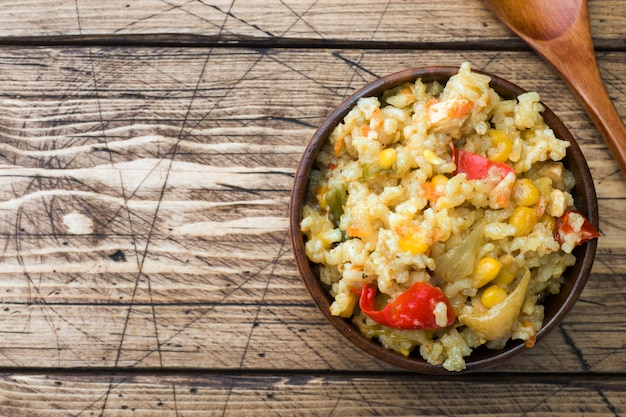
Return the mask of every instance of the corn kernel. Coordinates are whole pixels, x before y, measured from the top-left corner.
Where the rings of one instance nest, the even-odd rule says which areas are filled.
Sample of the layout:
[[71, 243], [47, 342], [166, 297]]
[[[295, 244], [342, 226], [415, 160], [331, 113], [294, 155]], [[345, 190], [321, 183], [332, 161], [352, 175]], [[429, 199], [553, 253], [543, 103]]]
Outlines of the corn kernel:
[[441, 195], [445, 194], [445, 188], [449, 180], [445, 175], [441, 174], [436, 174], [430, 181], [433, 188], [437, 194]]
[[492, 143], [492, 147], [487, 151], [487, 155], [490, 160], [501, 163], [507, 161], [512, 151], [513, 143], [509, 136], [504, 132], [500, 130], [491, 129], [488, 134], [490, 138]]
[[431, 183], [434, 187], [438, 189], [442, 188], [446, 186], [448, 182], [448, 178], [445, 175], [441, 174], [437, 174], [431, 178]]
[[513, 200], [520, 206], [530, 207], [535, 205], [539, 200], [540, 194], [537, 188], [530, 179], [526, 178], [522, 178], [515, 181], [513, 189]]
[[438, 156], [432, 151], [428, 149], [423, 152], [423, 154], [424, 158], [430, 163], [434, 165], [440, 165], [446, 162], [445, 161], [445, 160]]
[[502, 268], [502, 264], [499, 260], [492, 257], [484, 257], [479, 260], [476, 265], [473, 272], [473, 286], [476, 288], [480, 288], [482, 287], [497, 277], [500, 272]]
[[483, 291], [480, 298], [481, 303], [487, 308], [491, 308], [496, 305], [502, 302], [506, 299], [508, 295], [506, 291], [501, 287], [497, 285], [492, 285]]
[[316, 191], [316, 198], [322, 210], [326, 210], [328, 206], [326, 198], [326, 196], [328, 192], [328, 187], [325, 183], [324, 185], [319, 185]]
[[494, 284], [504, 285], [508, 285], [512, 283], [516, 275], [516, 273], [515, 269], [509, 267], [507, 268], [502, 268], [498, 275], [497, 276], [492, 282]]
[[438, 198], [445, 194], [445, 188], [448, 182], [448, 178], [442, 174], [437, 174], [429, 181], [424, 183], [423, 189], [425, 194], [424, 195], [427, 199], [429, 201], [433, 202], [438, 200]]
[[379, 154], [379, 164], [381, 169], [386, 170], [391, 169], [397, 158], [397, 153], [395, 148], [386, 148]]
[[400, 250], [416, 255], [425, 253], [428, 249], [430, 245], [419, 236], [416, 234], [407, 234], [400, 237], [399, 246]]
[[532, 231], [538, 220], [537, 216], [535, 212], [532, 208], [528, 207], [517, 207], [512, 214], [509, 219], [508, 223], [515, 227], [515, 236], [526, 236]]

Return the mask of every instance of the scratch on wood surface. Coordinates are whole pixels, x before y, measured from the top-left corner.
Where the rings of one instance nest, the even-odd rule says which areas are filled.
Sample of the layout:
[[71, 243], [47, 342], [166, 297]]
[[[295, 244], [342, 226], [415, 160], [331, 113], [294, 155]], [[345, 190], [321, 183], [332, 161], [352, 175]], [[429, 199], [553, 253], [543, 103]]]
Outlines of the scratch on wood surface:
[[584, 356], [583, 352], [578, 348], [575, 342], [564, 327], [563, 325], [559, 325], [559, 331], [574, 354], [579, 361], [582, 368], [585, 372], [590, 371], [591, 367]]
[[[377, 74], [365, 67], [360, 63], [361, 57], [357, 60], [350, 58], [346, 57], [343, 53], [339, 52], [334, 52], [333, 55], [334, 57], [338, 58], [345, 63], [354, 70], [355, 76], [357, 73], [357, 71], [361, 71], [373, 77], [378, 78], [381, 76]], [[364, 82], [367, 81], [364, 77], [359, 79]]]
[[[143, 269], [143, 265], [147, 256], [152, 235], [159, 214], [160, 204], [157, 204], [151, 222], [150, 231], [143, 250], [139, 264], [139, 270], [137, 274], [136, 283], [130, 302], [130, 306], [124, 323], [117, 355], [115, 361], [116, 366], [119, 364], [122, 356], [123, 346], [131, 315], [132, 307], [134, 303], [136, 293], [140, 277], [145, 277], [148, 282], [148, 293], [151, 301], [152, 300], [151, 281], [150, 275], [145, 275]], [[171, 146], [171, 152], [167, 153], [172, 155], [168, 162], [166, 163], [167, 167], [162, 183], [160, 194], [158, 200], [159, 202], [163, 201], [166, 189], [171, 184], [168, 184], [174, 163], [174, 158], [178, 145], [185, 135], [185, 131], [189, 115], [207, 66], [211, 54], [207, 54], [206, 58], [198, 75], [197, 82], [192, 94], [182, 122], [178, 139], [175, 144]], [[163, 362], [161, 348], [162, 344], [159, 334], [159, 327], [157, 324], [156, 306], [151, 302], [152, 320], [156, 345], [155, 347], [158, 357], [159, 366], [163, 367]], [[146, 357], [150, 355], [155, 350], [148, 350]]]
[[291, 30], [296, 27], [299, 23], [303, 23], [311, 32], [317, 35], [321, 40], [325, 37], [321, 32], [316, 29], [315, 24], [311, 23], [307, 20], [307, 14], [317, 5], [317, 1], [312, 2], [308, 5], [304, 6], [307, 8], [300, 12], [294, 9], [295, 8], [288, 4], [284, 1], [280, 1], [280, 4], [286, 8], [295, 18], [295, 20], [285, 28], [279, 36], [284, 37], [288, 36]]
[[382, 22], [386, 16], [387, 11], [389, 7], [392, 2], [391, 0], [386, 0], [388, 1], [382, 4], [384, 4], [384, 8], [380, 13], [378, 20], [375, 26], [372, 31], [371, 38], [373, 41], [377, 34]]
[[246, 339], [246, 343], [240, 360], [239, 367], [243, 369], [248, 353], [250, 344], [252, 343], [252, 336], [255, 328], [259, 323], [259, 317], [261, 309], [265, 302], [266, 295], [270, 286], [270, 282], [276, 271], [277, 264], [279, 259], [286, 254], [289, 250], [285, 248], [287, 244], [289, 233], [284, 233], [282, 241], [278, 249], [278, 252], [271, 262], [271, 267], [263, 289], [261, 298], [256, 309], [255, 316]]
[[[119, 364], [121, 359], [128, 328], [138, 287], [141, 278], [144, 277], [148, 283], [148, 290], [149, 298], [152, 299], [151, 282], [150, 275], [145, 275], [143, 268], [144, 263], [147, 256], [152, 236], [154, 225], [159, 212], [160, 204], [157, 203], [151, 220], [148, 235], [142, 249], [133, 233], [132, 240], [135, 248], [138, 270], [136, 276], [135, 285], [132, 293], [128, 310], [123, 326], [115, 359], [115, 367]], [[151, 303], [152, 323], [154, 332], [152, 336], [155, 342], [155, 349], [150, 352], [156, 351], [158, 359], [159, 366], [162, 367], [163, 363], [157, 318], [154, 304]], [[161, 190], [158, 201], [161, 202], [167, 184], [173, 159], [169, 159], [165, 175], [163, 178]], [[126, 194], [125, 185], [121, 170], [119, 170], [120, 184], [122, 187], [122, 194], [125, 201], [129, 199]], [[133, 231], [133, 223], [130, 214], [128, 218], [132, 234]], [[145, 178], [137, 184], [136, 189], [143, 184]], [[153, 172], [150, 169], [148, 176]], [[170, 149], [175, 149], [175, 144]], [[94, 81], [95, 79], [95, 70], [94, 72]], [[135, 194], [134, 190], [131, 195]]]
[[179, 417], [178, 403], [176, 389], [176, 383], [173, 383], [171, 384], [172, 392], [173, 408], [175, 417]]
[[78, 32], [80, 34], [82, 34], [82, 27], [81, 23], [79, 7], [78, 2], [80, 0], [74, 0], [74, 10], [76, 14], [76, 20]]
[[[144, 21], [148, 21], [153, 20], [160, 17], [163, 17], [173, 11], [184, 10], [184, 4], [175, 5], [170, 3], [166, 1], [162, 1], [158, 2], [165, 8], [155, 11], [151, 9], [149, 14], [133, 20], [124, 27], [116, 29], [113, 33], [119, 33], [129, 29], [140, 24]], [[188, 0], [185, 4], [191, 3], [196, 0]], [[210, 23], [209, 22], [205, 20], [206, 23]]]
[[[115, 366], [117, 366], [121, 357], [129, 321], [134, 301], [140, 278], [143, 275], [142, 268], [143, 263], [146, 257], [149, 246], [151, 231], [150, 231], [141, 255], [141, 249], [137, 240], [133, 233], [133, 220], [129, 213], [128, 219], [134, 250], [138, 257], [136, 257], [138, 270], [127, 314], [123, 324], [123, 328], [119, 339], [119, 343], [115, 360]], [[95, 93], [98, 113], [104, 144], [106, 149], [109, 140], [106, 134], [103, 111], [100, 99], [99, 83], [98, 76], [95, 65], [95, 59], [92, 53], [92, 49], [89, 47], [89, 64], [91, 68], [93, 87]], [[118, 178], [123, 200], [128, 202], [129, 198], [127, 192], [122, 171], [116, 168], [116, 172], [111, 176]], [[162, 360], [159, 342], [158, 329], [155, 318], [154, 323], [154, 327], [158, 356], [160, 365], [162, 366]], [[112, 154], [109, 153], [109, 161], [113, 166]], [[158, 212], [158, 204], [154, 212], [155, 219]], [[154, 306], [152, 306], [153, 317], [155, 317]], [[106, 400], [103, 405], [103, 411], [106, 405]], [[151, 279], [147, 276], [148, 283]], [[77, 16], [78, 14], [78, 3], [77, 6]], [[134, 190], [131, 195], [135, 194]], [[164, 180], [164, 188], [166, 182]], [[107, 397], [109, 391], [107, 389]]]
[[618, 417], [620, 416], [620, 413], [617, 407], [613, 404], [600, 387], [596, 387], [596, 391], [597, 393], [600, 397], [603, 403], [607, 406], [608, 410], [613, 416]]
[[109, 399], [112, 394], [113, 390], [120, 386], [120, 385], [124, 383], [124, 380], [119, 380], [112, 376], [109, 378], [109, 382], [107, 387], [105, 393], [100, 396], [81, 410], [80, 412], [72, 417], [79, 417], [86, 413], [91, 409], [95, 407], [98, 403], [102, 403], [100, 410], [100, 417], [104, 417], [104, 414], [107, 409], [107, 404]]

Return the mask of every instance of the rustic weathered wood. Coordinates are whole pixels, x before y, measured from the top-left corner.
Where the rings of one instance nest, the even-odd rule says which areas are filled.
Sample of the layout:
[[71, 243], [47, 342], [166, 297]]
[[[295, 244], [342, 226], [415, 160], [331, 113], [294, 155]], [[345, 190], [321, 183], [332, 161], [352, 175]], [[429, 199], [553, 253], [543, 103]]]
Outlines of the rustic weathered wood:
[[[222, 0], [216, 2], [143, 0], [139, 1], [115, 0], [102, 1], [92, 0], [57, 0], [29, 1], [7, 0], [0, 3], [0, 37], [90, 36], [109, 35], [120, 36], [174, 34], [187, 41], [200, 42], [195, 36], [231, 41], [239, 39], [299, 39], [374, 42], [389, 42], [456, 43], [464, 41], [477, 41], [495, 45], [494, 41], [505, 41], [513, 45], [522, 45], [480, 0], [465, 1], [443, 0], [435, 2], [411, 2], [405, 1], [383, 2], [371, 0], [350, 1], [344, 5], [330, 0], [314, 1], [282, 2], [269, 0], [237, 2]], [[626, 13], [626, 5], [619, 0], [589, 0], [593, 36], [597, 43], [605, 47], [622, 48], [626, 29], [621, 23]]]
[[[0, 3], [0, 209], [0, 416], [27, 416], [460, 415], [625, 415], [626, 327], [626, 249], [624, 245], [626, 182], [583, 108], [556, 74], [498, 21], [482, 1], [291, 1], [232, 2], [180, 1], [7, 0]], [[296, 273], [287, 232], [287, 211], [293, 172], [315, 127], [341, 100], [378, 76], [417, 65], [459, 65], [463, 60], [538, 92], [573, 132], [589, 161], [599, 198], [602, 237], [592, 275], [580, 300], [560, 327], [532, 349], [498, 367], [482, 374], [433, 378], [410, 374], [368, 357], [343, 340], [316, 309]], [[625, 67], [626, 3], [619, 0], [589, 0], [589, 8], [600, 70], [619, 114], [626, 118]]]
[[[1, 363], [4, 368], [64, 368], [207, 369], [229, 370], [282, 369], [318, 371], [335, 370], [348, 371], [394, 369], [365, 355], [341, 338], [336, 330], [329, 326], [313, 306], [285, 306], [231, 305], [224, 303], [220, 305], [135, 305], [129, 306], [69, 305], [4, 305], [4, 315], [10, 315], [11, 321], [5, 319], [2, 328], [3, 335]], [[594, 372], [599, 373], [619, 372], [626, 368], [624, 326], [620, 320], [620, 308], [625, 301], [623, 296], [611, 294], [608, 289], [592, 289], [587, 292], [559, 329], [532, 349], [493, 370], [497, 372], [508, 371], [544, 373]]]
[[[362, 355], [340, 338], [314, 308], [297, 275], [287, 237], [287, 206], [293, 170], [317, 123], [346, 96], [379, 75], [414, 64], [415, 53], [341, 50], [298, 51], [221, 49], [95, 48], [8, 48], [0, 56], [0, 60], [20, 62], [20, 71], [0, 71], [5, 83], [2, 100], [3, 118], [0, 196], [2, 252], [0, 299], [3, 303], [0, 367], [97, 367], [244, 369], [377, 369], [390, 368]], [[619, 309], [626, 301], [614, 288], [623, 288], [626, 266], [621, 261], [621, 205], [626, 193], [618, 169], [580, 106], [554, 73], [529, 52], [430, 52], [419, 54], [420, 63], [459, 64], [463, 59], [541, 92], [545, 101], [571, 125], [603, 186], [599, 189], [603, 236], [594, 273], [580, 303], [561, 329], [543, 344], [500, 369], [556, 372], [612, 372], [626, 364], [621, 348], [626, 343]], [[603, 55], [601, 63], [609, 72], [621, 64], [623, 53]], [[623, 80], [612, 80], [614, 94], [623, 92]]]
[[420, 415], [439, 416], [530, 415], [537, 416], [574, 415], [617, 416], [626, 414], [626, 401], [623, 395], [626, 386], [623, 380], [612, 378], [594, 378], [589, 380], [567, 377], [552, 376], [544, 379], [522, 378], [515, 382], [509, 377], [484, 379], [468, 377], [457, 380], [428, 378], [411, 375], [383, 375], [379, 374], [347, 376], [341, 374], [322, 376], [311, 374], [257, 374], [243, 377], [233, 374], [147, 376], [123, 374], [63, 374], [39, 375], [4, 374], [0, 380], [0, 398], [6, 398], [2, 412], [13, 417], [51, 417], [92, 415], [109, 416], [144, 415], [155, 416], [247, 416], [254, 415], [293, 416], [330, 415], [353, 416], [375, 415], [396, 416]]

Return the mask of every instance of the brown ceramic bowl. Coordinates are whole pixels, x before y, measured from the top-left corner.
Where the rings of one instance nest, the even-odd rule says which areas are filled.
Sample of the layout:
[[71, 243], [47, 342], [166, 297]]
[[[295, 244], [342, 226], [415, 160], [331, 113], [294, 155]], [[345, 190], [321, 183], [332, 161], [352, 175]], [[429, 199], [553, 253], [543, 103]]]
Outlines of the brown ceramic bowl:
[[[441, 67], [437, 66], [410, 69], [383, 77], [362, 88], [339, 105], [321, 125], [315, 133], [307, 146], [296, 172], [290, 204], [290, 232], [296, 262], [302, 278], [316, 305], [331, 324], [346, 338], [362, 350], [387, 363], [423, 374], [459, 374], [445, 370], [443, 367], [430, 365], [415, 352], [407, 357], [382, 347], [376, 340], [370, 340], [363, 336], [350, 320], [330, 315], [329, 307], [332, 301], [327, 290], [321, 283], [305, 253], [303, 236], [299, 225], [310, 174], [318, 154], [329, 134], [361, 97], [380, 96], [385, 91], [406, 82], [413, 82], [420, 77], [425, 82], [438, 81], [444, 83], [458, 71], [458, 67]], [[559, 325], [579, 297], [589, 277], [598, 242], [594, 239], [576, 248], [574, 252], [577, 258], [576, 264], [566, 270], [564, 283], [559, 294], [546, 298], [543, 303], [545, 310], [544, 326], [537, 332], [537, 342]], [[576, 185], [573, 191], [576, 206], [591, 222], [594, 226], [598, 227], [598, 210], [595, 189], [589, 169], [582, 152], [569, 131], [556, 115], [547, 107], [542, 116], [558, 137], [571, 143], [563, 163], [575, 175]], [[503, 350], [492, 350], [481, 347], [475, 350], [466, 360], [466, 372], [483, 369], [497, 364], [525, 350], [524, 342], [510, 340]], [[522, 88], [494, 75], [473, 70], [491, 77], [491, 87], [502, 97], [512, 99], [525, 92]]]

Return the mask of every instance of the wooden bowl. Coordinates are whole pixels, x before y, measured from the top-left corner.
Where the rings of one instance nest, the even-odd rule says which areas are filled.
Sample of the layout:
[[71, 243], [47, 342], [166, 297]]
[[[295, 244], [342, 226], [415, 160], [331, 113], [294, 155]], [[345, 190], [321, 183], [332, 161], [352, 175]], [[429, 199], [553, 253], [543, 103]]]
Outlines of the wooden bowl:
[[[323, 122], [308, 144], [296, 172], [290, 203], [290, 232], [296, 263], [304, 283], [317, 306], [325, 317], [343, 336], [362, 350], [387, 363], [423, 374], [459, 374], [429, 364], [419, 356], [417, 350], [408, 357], [382, 347], [377, 341], [366, 338], [350, 320], [331, 315], [329, 308], [332, 300], [327, 290], [320, 281], [305, 253], [304, 238], [300, 230], [301, 215], [311, 172], [318, 154], [331, 132], [361, 97], [381, 96], [384, 91], [407, 82], [413, 82], [420, 77], [423, 82], [440, 81], [443, 85], [450, 77], [458, 72], [459, 68], [438, 66], [409, 69], [380, 78], [355, 93], [338, 106]], [[575, 248], [574, 253], [577, 259], [576, 264], [565, 271], [565, 279], [559, 294], [544, 299], [545, 315], [543, 327], [537, 332], [537, 343], [559, 324], [578, 299], [589, 277], [597, 246], [597, 238]], [[576, 207], [594, 224], [598, 228], [598, 210], [595, 189], [589, 169], [581, 150], [569, 131], [556, 115], [545, 105], [543, 117], [547, 125], [553, 129], [557, 137], [571, 142], [563, 162], [574, 175], [577, 184], [572, 192]], [[474, 350], [466, 359], [466, 368], [463, 372], [469, 372], [490, 367], [526, 350], [523, 340], [510, 340], [503, 350], [492, 350], [482, 347]], [[490, 86], [503, 98], [512, 99], [526, 92], [520, 87], [494, 75], [479, 71], [473, 71], [491, 76]]]

